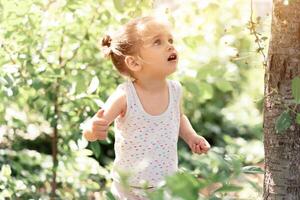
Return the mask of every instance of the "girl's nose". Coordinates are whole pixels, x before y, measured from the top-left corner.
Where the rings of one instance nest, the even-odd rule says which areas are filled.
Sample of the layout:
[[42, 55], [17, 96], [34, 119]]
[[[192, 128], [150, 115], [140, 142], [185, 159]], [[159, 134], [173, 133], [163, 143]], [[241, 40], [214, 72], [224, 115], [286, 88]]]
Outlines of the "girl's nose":
[[174, 50], [174, 48], [173, 44], [168, 44], [168, 51], [173, 50]]

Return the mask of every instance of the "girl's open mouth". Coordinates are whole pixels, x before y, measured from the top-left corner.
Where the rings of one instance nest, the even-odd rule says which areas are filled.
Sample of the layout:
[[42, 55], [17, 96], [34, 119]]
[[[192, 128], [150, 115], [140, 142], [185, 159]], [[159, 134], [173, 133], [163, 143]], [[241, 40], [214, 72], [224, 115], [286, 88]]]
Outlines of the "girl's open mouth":
[[172, 53], [168, 58], [168, 61], [176, 61], [177, 60], [177, 56], [176, 53]]

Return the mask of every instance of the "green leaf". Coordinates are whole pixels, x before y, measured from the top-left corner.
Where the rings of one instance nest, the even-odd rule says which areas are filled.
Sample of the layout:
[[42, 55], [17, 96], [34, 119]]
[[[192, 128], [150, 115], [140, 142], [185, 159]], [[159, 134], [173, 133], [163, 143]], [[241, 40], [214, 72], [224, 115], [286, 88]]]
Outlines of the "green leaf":
[[40, 79], [36, 78], [37, 79], [34, 79], [32, 83], [32, 87], [36, 90], [37, 90], [43, 87], [42, 81]]
[[106, 194], [106, 199], [109, 200], [116, 200], [112, 193], [109, 191], [107, 191]]
[[291, 116], [290, 116], [288, 111], [284, 111], [277, 119], [275, 125], [276, 131], [277, 133], [281, 133], [290, 127], [291, 123]]
[[98, 80], [97, 76], [94, 76], [92, 79], [88, 88], [87, 91], [88, 94], [91, 94], [96, 91], [99, 85], [99, 78]]
[[14, 81], [14, 79], [12, 75], [7, 73], [8, 74], [5, 74], [4, 78], [8, 84], [9, 86], [13, 85]]
[[260, 39], [265, 40], [269, 39], [267, 38], [269, 37], [264, 36]]
[[195, 49], [200, 42], [204, 42], [204, 40], [202, 36], [200, 35], [195, 35], [193, 36], [187, 36], [183, 38], [182, 39], [184, 43], [188, 46], [193, 49]]
[[[212, 85], [204, 82], [201, 82], [199, 85], [200, 94], [199, 95], [201, 99], [206, 100], [213, 98], [213, 95], [214, 91], [212, 86], [210, 86]], [[199, 93], [194, 93], [194, 95], [196, 95]]]
[[187, 82], [186, 87], [187, 90], [193, 94], [199, 94], [199, 92], [200, 92], [198, 87], [197, 86], [194, 82]]
[[108, 21], [111, 17], [111, 14], [110, 13], [107, 9], [104, 13], [104, 15], [107, 17]]
[[297, 113], [296, 118], [296, 123], [300, 125], [300, 113]]
[[300, 104], [300, 77], [294, 77], [296, 78], [292, 79], [292, 95], [294, 98], [297, 104]]
[[214, 191], [214, 193], [219, 192], [230, 192], [241, 191], [239, 190], [243, 189], [243, 187], [229, 184], [225, 185], [224, 185], [218, 189]]
[[9, 165], [5, 164], [1, 167], [1, 176], [3, 176], [9, 178], [11, 174], [11, 169]]
[[122, 4], [124, 3], [120, 2], [123, 0], [113, 0], [114, 5], [116, 9], [117, 10], [122, 13], [123, 13], [123, 5]]
[[78, 149], [85, 149], [87, 147], [88, 143], [88, 141], [82, 138], [81, 138], [77, 140]]
[[75, 77], [76, 83], [76, 93], [79, 94], [83, 93], [86, 89], [85, 79], [83, 75], [80, 73]]
[[53, 116], [50, 120], [50, 126], [53, 128], [57, 126], [57, 118], [56, 120]]
[[180, 197], [186, 200], [193, 200], [197, 199], [198, 195], [198, 183], [196, 177], [193, 176], [193, 175], [186, 173], [176, 173], [175, 175], [167, 177], [166, 180], [167, 186], [170, 190], [173, 195], [176, 196]]
[[229, 81], [224, 80], [220, 80], [216, 82], [216, 86], [222, 91], [225, 92], [233, 90], [233, 88]]
[[93, 155], [93, 152], [91, 150], [87, 149], [81, 149], [80, 151], [76, 151], [76, 155], [79, 156], [89, 156]]
[[237, 154], [225, 154], [224, 161], [225, 159], [228, 163], [230, 167], [230, 168], [233, 172], [233, 173], [237, 175], [240, 174], [242, 165], [242, 156]]
[[[225, 171], [224, 169], [219, 171], [217, 172], [219, 173], [214, 173], [208, 174], [210, 175], [206, 178], [213, 182], [221, 182], [227, 180], [227, 179], [230, 175], [230, 171], [229, 173], [227, 169]], [[202, 186], [201, 188], [203, 188]]]
[[15, 32], [13, 31], [7, 31], [4, 35], [5, 40], [6, 39], [10, 37], [11, 37], [11, 35]]
[[164, 200], [163, 195], [163, 190], [164, 189], [160, 188], [156, 190], [151, 192], [146, 191], [147, 197], [148, 197], [152, 200]]
[[256, 174], [260, 173], [258, 174], [263, 174], [264, 172], [260, 167], [254, 166], [246, 166], [242, 168], [242, 172], [245, 173], [252, 174]]
[[101, 151], [101, 149], [98, 141], [93, 141], [95, 142], [91, 142], [91, 147], [94, 154], [96, 158], [99, 158]]
[[5, 85], [9, 83], [4, 79], [5, 78], [0, 77], [0, 82], [2, 86], [2, 84]]

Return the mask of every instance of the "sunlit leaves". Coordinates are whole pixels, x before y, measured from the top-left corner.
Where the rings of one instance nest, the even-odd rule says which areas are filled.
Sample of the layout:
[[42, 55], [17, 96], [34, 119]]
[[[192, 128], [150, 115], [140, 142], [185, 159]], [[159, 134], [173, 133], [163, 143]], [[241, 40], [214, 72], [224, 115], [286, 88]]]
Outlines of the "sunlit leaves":
[[161, 188], [158, 189], [152, 192], [148, 192], [147, 194], [150, 199], [153, 200], [164, 200], [164, 190]]
[[224, 193], [228, 192], [231, 192], [240, 191], [243, 187], [235, 185], [229, 184], [224, 184], [223, 186], [214, 191], [214, 193], [219, 192], [226, 192]]
[[[9, 44], [12, 58], [20, 67], [6, 68], [9, 75], [0, 76], [1, 91], [0, 95], [7, 94], [28, 111], [29, 115], [36, 113], [43, 118], [44, 122], [52, 125], [49, 133], [53, 133], [52, 128], [57, 125], [58, 131], [58, 147], [60, 168], [56, 175], [61, 182], [58, 186], [59, 194], [65, 194], [62, 198], [79, 199], [85, 199], [89, 190], [94, 190], [91, 186], [100, 182], [101, 176], [94, 176], [90, 179], [91, 168], [97, 166], [97, 160], [86, 157], [94, 155], [99, 161], [106, 162], [111, 161], [106, 153], [105, 145], [111, 148], [112, 140], [98, 142], [89, 142], [79, 139], [81, 135], [78, 125], [97, 110], [107, 96], [120, 81], [118, 76], [113, 72], [111, 63], [102, 58], [97, 47], [102, 35], [108, 31], [108, 27], [119, 26], [133, 17], [150, 11], [151, 1], [126, 1], [122, 0], [108, 1], [50, 1], [34, 2], [25, 0], [16, 8], [16, 1], [5, 1], [0, 6], [4, 6], [1, 23], [6, 29], [0, 34]], [[242, 27], [240, 8], [232, 8], [226, 3], [217, 5], [213, 2], [197, 1], [192, 5], [179, 3], [180, 7], [174, 16], [169, 16], [179, 28], [174, 32], [179, 33], [178, 44], [183, 39], [180, 47], [186, 47], [181, 52], [181, 58], [189, 61], [188, 67], [192, 67], [194, 76], [183, 80], [186, 101], [196, 129], [207, 133], [218, 142], [219, 138], [213, 134], [232, 132], [228, 124], [221, 124], [222, 118], [218, 117], [218, 111], [222, 109], [231, 95], [230, 91], [237, 92], [241, 87], [234, 88], [240, 77], [244, 77], [245, 70], [240, 73], [241, 66], [229, 68], [228, 56], [236, 53], [235, 48], [248, 52], [249, 42], [245, 34], [241, 33]], [[226, 160], [226, 165], [222, 156], [208, 158], [213, 161], [206, 165], [204, 159], [199, 159], [194, 167], [203, 170], [203, 174], [207, 179], [201, 181], [190, 175], [181, 175], [177, 178], [171, 179], [170, 186], [176, 196], [192, 198], [197, 198], [197, 189], [209, 186], [210, 182], [226, 182], [235, 169], [239, 173], [239, 159]], [[51, 156], [46, 160], [38, 160], [37, 163], [42, 165], [46, 170], [41, 173], [37, 172], [30, 174], [20, 162], [12, 163], [17, 175], [24, 174], [33, 182], [25, 185], [37, 185], [50, 180], [51, 169], [43, 166], [51, 166]], [[74, 163], [76, 157], [68, 151], [78, 151], [77, 156], [85, 156], [86, 160]], [[11, 63], [8, 55], [4, 56], [0, 48], [0, 59], [0, 63]], [[159, 190], [151, 195], [156, 200], [162, 199], [163, 190]], [[21, 68], [26, 80], [14, 76]], [[218, 40], [223, 34], [225, 25], [230, 36], [224, 36], [223, 40]], [[33, 190], [27, 189], [29, 195], [44, 195]], [[13, 123], [20, 129], [25, 125], [14, 119]], [[27, 196], [23, 198], [40, 199], [40, 196]], [[60, 116], [55, 113], [55, 102], [58, 107]], [[16, 91], [14, 85], [20, 88], [20, 95]], [[78, 170], [79, 165], [87, 170]], [[218, 42], [227, 42], [226, 46]], [[108, 199], [113, 199], [112, 195], [108, 195]], [[233, 23], [237, 28], [231, 29]], [[189, 160], [183, 162], [190, 165]], [[243, 4], [237, 1], [237, 6]], [[1, 105], [1, 111], [6, 107]], [[95, 162], [89, 165], [91, 159]], [[234, 128], [233, 132], [240, 132]], [[71, 59], [65, 64], [66, 59]], [[232, 188], [225, 186], [227, 190]], [[186, 5], [187, 11], [183, 10]], [[41, 152], [37, 155], [43, 156]], [[187, 159], [192, 156], [188, 154]], [[205, 122], [201, 121], [204, 117]]]
[[85, 91], [86, 91], [86, 80], [83, 74], [79, 73], [75, 76], [76, 86], [76, 93], [79, 94]]
[[99, 80], [97, 76], [94, 76], [92, 79], [88, 88], [87, 91], [88, 94], [91, 94], [96, 91], [99, 85]]
[[123, 4], [124, 1], [120, 0], [113, 0], [114, 4], [114, 5], [117, 11], [118, 9], [119, 12], [123, 12], [124, 11], [123, 8], [124, 5]]
[[93, 141], [95, 142], [91, 142], [91, 147], [94, 154], [96, 158], [99, 158], [101, 151], [100, 145], [98, 141]]
[[79, 149], [83, 149], [87, 147], [88, 145], [88, 141], [82, 138], [81, 138], [76, 142], [78, 143], [78, 147]]
[[201, 35], [197, 35], [195, 36], [187, 36], [183, 38], [183, 40], [185, 43], [187, 45], [192, 48], [196, 48], [199, 43], [203, 42], [203, 37], [199, 36]]
[[264, 172], [260, 167], [254, 166], [245, 166], [242, 168], [242, 172], [245, 173], [252, 174], [256, 174], [258, 173], [263, 174]]
[[217, 82], [216, 80], [216, 85], [221, 91], [225, 92], [233, 90], [233, 88], [230, 82], [225, 80], [218, 80]]
[[198, 183], [197, 179], [193, 175], [186, 173], [178, 173], [174, 176], [171, 176], [166, 179], [167, 186], [170, 190], [174, 196], [180, 197], [187, 200], [193, 200], [197, 199], [198, 195]]
[[200, 82], [198, 86], [200, 89], [199, 88], [200, 92], [201, 93], [198, 93], [201, 100], [202, 101], [204, 101], [212, 98], [214, 93], [214, 91], [212, 85], [208, 83], [204, 82]]
[[1, 176], [3, 176], [7, 178], [9, 178], [11, 174], [11, 170], [10, 166], [5, 164], [6, 165], [2, 165], [1, 170]]
[[109, 191], [106, 193], [106, 199], [109, 200], [116, 200], [112, 193]]
[[14, 77], [10, 74], [4, 74], [6, 75], [2, 78], [2, 82], [5, 82], [3, 83], [8, 85], [6, 86], [12, 86], [14, 82]]

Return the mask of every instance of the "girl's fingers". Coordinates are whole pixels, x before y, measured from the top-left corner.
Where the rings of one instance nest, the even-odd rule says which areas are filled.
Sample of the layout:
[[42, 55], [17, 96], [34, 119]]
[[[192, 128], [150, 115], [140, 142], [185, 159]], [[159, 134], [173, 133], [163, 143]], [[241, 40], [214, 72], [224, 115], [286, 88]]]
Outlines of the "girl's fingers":
[[205, 145], [202, 143], [198, 144], [194, 143], [195, 144], [192, 144], [191, 148], [193, 153], [201, 154], [203, 153], [207, 153], [207, 151], [208, 151], [210, 147], [206, 145]]
[[207, 151], [208, 147], [204, 145], [203, 146], [202, 144], [201, 149], [205, 151], [206, 149]]
[[202, 152], [200, 147], [201, 146], [197, 144], [196, 147], [196, 149], [197, 153], [201, 154]]
[[203, 147], [208, 149], [210, 146], [208, 142], [207, 141], [203, 141], [202, 146]]
[[201, 140], [200, 142], [202, 150], [203, 149], [209, 149], [210, 147], [209, 143], [205, 140]]
[[106, 138], [107, 134], [107, 132], [105, 131], [100, 131], [99, 133], [98, 131], [96, 135], [98, 136], [98, 139], [99, 137]]
[[193, 153], [196, 153], [195, 144], [192, 144], [191, 149]]
[[210, 148], [210, 144], [206, 141], [205, 140], [205, 145], [209, 148]]
[[109, 127], [107, 126], [99, 125], [95, 125], [97, 126], [93, 126], [93, 131], [98, 132], [96, 131], [101, 131], [108, 130]]
[[97, 139], [101, 140], [105, 140], [107, 137], [107, 135], [99, 135], [98, 134]]
[[193, 144], [193, 151], [194, 153], [198, 153], [196, 144]]
[[97, 125], [107, 125], [108, 124], [107, 120], [103, 119], [98, 119], [92, 122], [94, 123], [92, 124]]

